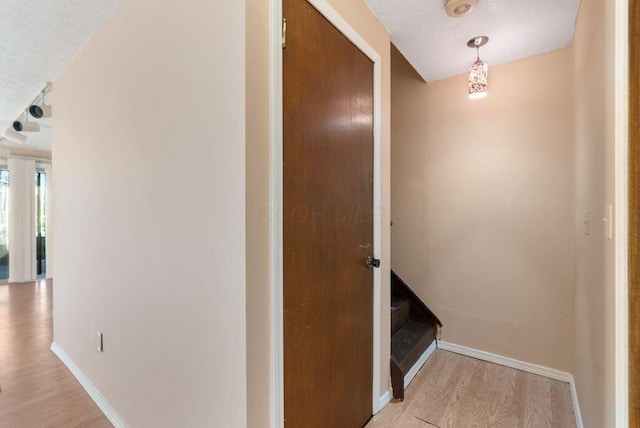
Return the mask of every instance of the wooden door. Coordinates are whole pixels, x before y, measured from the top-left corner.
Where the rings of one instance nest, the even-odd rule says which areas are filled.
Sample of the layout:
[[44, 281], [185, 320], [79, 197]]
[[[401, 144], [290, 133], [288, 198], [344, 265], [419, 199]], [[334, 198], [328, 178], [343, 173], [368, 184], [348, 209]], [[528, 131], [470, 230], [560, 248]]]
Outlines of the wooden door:
[[629, 251], [629, 340], [629, 428], [640, 428], [640, 5], [635, 1], [629, 1], [629, 8], [630, 15], [629, 30], [630, 65], [629, 74], [630, 87], [629, 92], [629, 144]]
[[287, 23], [286, 47], [283, 52], [284, 166], [283, 258], [284, 266], [284, 411], [286, 427], [354, 428], [363, 426], [372, 415], [373, 291], [373, 273], [364, 262], [373, 251], [373, 63], [305, 0], [283, 0], [283, 13]]

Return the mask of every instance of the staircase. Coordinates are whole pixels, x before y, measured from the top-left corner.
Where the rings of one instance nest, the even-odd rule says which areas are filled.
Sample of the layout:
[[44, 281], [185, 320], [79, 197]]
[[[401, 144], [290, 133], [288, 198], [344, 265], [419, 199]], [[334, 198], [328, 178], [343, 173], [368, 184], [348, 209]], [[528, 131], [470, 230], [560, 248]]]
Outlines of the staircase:
[[427, 350], [437, 339], [438, 331], [442, 324], [432, 311], [427, 307], [399, 276], [391, 271], [391, 373], [393, 393], [394, 398], [403, 400], [406, 386], [410, 380], [408, 376], [416, 364]]

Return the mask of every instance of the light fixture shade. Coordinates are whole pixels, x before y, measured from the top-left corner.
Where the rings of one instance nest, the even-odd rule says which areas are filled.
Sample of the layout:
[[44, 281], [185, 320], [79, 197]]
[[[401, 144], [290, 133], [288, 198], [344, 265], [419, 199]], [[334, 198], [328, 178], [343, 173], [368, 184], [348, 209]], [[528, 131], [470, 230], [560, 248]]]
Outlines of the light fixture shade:
[[479, 58], [471, 67], [469, 71], [469, 99], [477, 99], [486, 97], [487, 93], [488, 69], [488, 65]]
[[41, 129], [39, 124], [34, 122], [30, 122], [26, 120], [22, 121], [23, 120], [18, 120], [14, 121], [12, 126], [15, 131], [18, 132], [37, 132]]
[[52, 105], [40, 104], [41, 105], [34, 104], [29, 107], [29, 112], [31, 116], [37, 119], [46, 118], [52, 118]]
[[4, 133], [2, 137], [6, 139], [11, 142], [18, 144], [24, 144], [27, 138], [26, 136], [15, 131], [13, 129], [7, 128]]

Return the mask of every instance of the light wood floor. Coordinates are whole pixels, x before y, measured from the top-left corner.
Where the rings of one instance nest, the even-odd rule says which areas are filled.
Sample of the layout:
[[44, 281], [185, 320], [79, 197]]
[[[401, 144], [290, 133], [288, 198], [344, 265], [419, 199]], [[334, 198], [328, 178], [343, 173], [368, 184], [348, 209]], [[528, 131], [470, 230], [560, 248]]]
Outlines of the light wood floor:
[[78, 427], [89, 428], [108, 427], [112, 426], [68, 370], [49, 349], [52, 341], [52, 291], [53, 285], [51, 281], [39, 281], [35, 283], [0, 285], [0, 428]]
[[407, 389], [404, 402], [391, 402], [368, 424], [367, 428], [393, 427], [448, 428], [488, 427], [521, 428], [545, 427], [560, 428], [576, 427], [569, 384], [441, 350], [437, 350], [429, 359]]

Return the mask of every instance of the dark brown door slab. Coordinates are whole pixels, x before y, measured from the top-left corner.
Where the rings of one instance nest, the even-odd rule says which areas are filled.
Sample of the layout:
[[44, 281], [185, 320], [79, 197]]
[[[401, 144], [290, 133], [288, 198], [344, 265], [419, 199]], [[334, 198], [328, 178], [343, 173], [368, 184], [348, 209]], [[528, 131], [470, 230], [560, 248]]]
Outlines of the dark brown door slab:
[[373, 330], [373, 272], [365, 264], [366, 257], [373, 253], [373, 63], [341, 33], [305, 0], [283, 0], [283, 14], [287, 21], [287, 43], [283, 53], [284, 151], [283, 179], [284, 205], [283, 215], [284, 309], [284, 391], [285, 423], [287, 427], [357, 428], [364, 425], [372, 414]]

